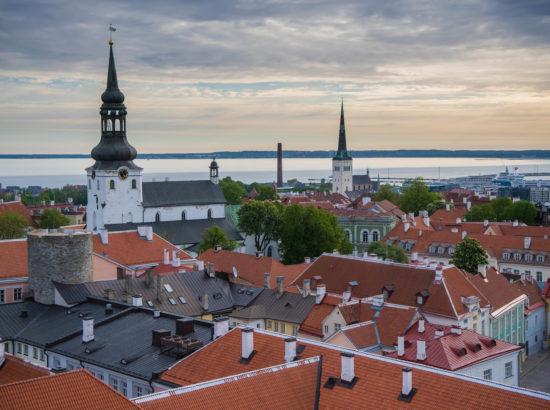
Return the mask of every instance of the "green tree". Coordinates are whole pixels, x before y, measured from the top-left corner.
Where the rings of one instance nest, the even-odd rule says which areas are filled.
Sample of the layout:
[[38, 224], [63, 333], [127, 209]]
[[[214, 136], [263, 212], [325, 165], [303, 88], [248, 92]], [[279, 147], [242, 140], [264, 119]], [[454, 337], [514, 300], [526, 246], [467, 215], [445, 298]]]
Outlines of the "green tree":
[[219, 245], [225, 250], [233, 251], [237, 246], [237, 241], [231, 238], [228, 238], [226, 231], [217, 225], [213, 225], [212, 227], [205, 229], [202, 235], [202, 241], [199, 247], [199, 253], [202, 253], [209, 249], [213, 248], [217, 245]]
[[330, 252], [334, 249], [338, 250], [342, 253], [351, 252], [352, 248], [342, 228], [338, 226], [336, 217], [324, 210], [318, 209], [313, 206], [304, 207], [300, 205], [292, 205], [285, 208], [281, 218], [280, 231], [280, 244], [279, 249], [282, 253], [283, 257], [283, 263], [288, 264], [301, 263], [306, 256], [316, 257], [325, 252]]
[[40, 215], [38, 220], [38, 224], [40, 228], [49, 229], [56, 229], [64, 225], [68, 225], [70, 222], [69, 218], [63, 215], [56, 209], [45, 209]]
[[492, 221], [496, 219], [496, 214], [494, 209], [491, 203], [487, 203], [482, 205], [472, 206], [470, 210], [466, 213], [464, 217], [466, 221], [471, 222], [480, 222], [485, 220]]
[[436, 201], [440, 196], [432, 191], [431, 193], [421, 177], [418, 177], [408, 183], [410, 184], [404, 188], [399, 199], [399, 207], [406, 213], [413, 212], [417, 215], [420, 210], [426, 210], [429, 203]]
[[371, 242], [367, 248], [367, 253], [373, 253], [384, 259], [384, 260], [389, 259], [399, 263], [408, 263], [408, 258], [404, 250], [398, 247], [379, 241], [374, 241], [376, 242]]
[[427, 205], [426, 209], [429, 215], [433, 215], [437, 210], [445, 208], [445, 202], [443, 198], [441, 197], [431, 202]]
[[478, 273], [478, 265], [482, 264], [485, 265], [488, 263], [485, 250], [481, 246], [477, 240], [469, 237], [466, 237], [457, 245], [449, 264], [454, 264], [457, 268], [463, 269], [474, 275]]
[[256, 200], [260, 201], [269, 200], [273, 200], [277, 199], [277, 193], [276, 189], [272, 186], [265, 185], [261, 185], [257, 193]]
[[239, 229], [247, 235], [253, 236], [255, 249], [264, 252], [270, 242], [278, 239], [282, 208], [282, 204], [265, 201], [259, 201], [251, 200], [244, 204], [237, 212]]
[[25, 230], [28, 225], [27, 220], [21, 215], [15, 212], [6, 211], [0, 214], [0, 239], [15, 239], [23, 237]]
[[220, 180], [219, 184], [223, 194], [229, 205], [241, 205], [243, 197], [247, 195], [246, 189], [244, 188], [244, 184], [234, 181], [229, 177], [225, 177], [224, 179]]
[[512, 205], [512, 202], [510, 198], [506, 197], [501, 197], [503, 198], [498, 198], [494, 200], [490, 203], [495, 213], [497, 221], [502, 221], [506, 219], [507, 208]]
[[398, 196], [391, 185], [387, 184], [383, 184], [385, 185], [381, 185], [378, 191], [374, 197], [375, 202], [376, 201], [380, 201], [387, 200], [395, 204], [397, 203]]
[[530, 202], [525, 200], [521, 200], [510, 205], [505, 209], [504, 213], [505, 219], [510, 220], [517, 220], [524, 223], [528, 225], [534, 225], [537, 211], [535, 206]]

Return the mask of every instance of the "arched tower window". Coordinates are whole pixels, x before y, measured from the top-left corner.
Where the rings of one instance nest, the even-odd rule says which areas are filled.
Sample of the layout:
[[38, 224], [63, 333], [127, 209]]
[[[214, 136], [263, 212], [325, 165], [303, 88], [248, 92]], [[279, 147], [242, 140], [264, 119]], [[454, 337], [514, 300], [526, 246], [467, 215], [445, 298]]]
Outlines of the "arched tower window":
[[184, 221], [186, 220], [186, 216], [185, 211], [182, 211], [181, 216], [181, 220]]
[[136, 189], [137, 187], [137, 183], [136, 179], [132, 179], [132, 189]]
[[208, 209], [207, 217], [208, 219], [212, 219], [213, 218], [212, 214], [212, 210], [210, 209]]
[[110, 189], [114, 190], [115, 188], [115, 184], [114, 180], [110, 180]]
[[155, 222], [160, 222], [161, 218], [160, 219], [160, 214], [158, 211], [155, 216]]

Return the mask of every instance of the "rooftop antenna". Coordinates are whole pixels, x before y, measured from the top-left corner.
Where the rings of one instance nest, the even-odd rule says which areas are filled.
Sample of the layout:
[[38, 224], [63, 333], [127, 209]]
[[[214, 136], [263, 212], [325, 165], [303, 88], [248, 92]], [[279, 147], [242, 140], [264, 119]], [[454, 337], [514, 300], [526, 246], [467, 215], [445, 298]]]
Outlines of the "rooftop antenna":
[[112, 33], [116, 31], [116, 29], [111, 23], [109, 26], [109, 31], [110, 37], [109, 44], [112, 45], [114, 43], [112, 39]]

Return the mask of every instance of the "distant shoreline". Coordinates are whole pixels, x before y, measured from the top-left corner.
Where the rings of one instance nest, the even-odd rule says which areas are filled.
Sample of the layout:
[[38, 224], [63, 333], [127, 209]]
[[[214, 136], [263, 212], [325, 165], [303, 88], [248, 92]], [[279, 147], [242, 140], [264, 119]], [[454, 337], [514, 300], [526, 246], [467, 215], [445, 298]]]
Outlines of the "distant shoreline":
[[[550, 159], [550, 150], [524, 150], [520, 151], [504, 150], [383, 150], [350, 150], [351, 156], [355, 158], [428, 158], [436, 157], [443, 158], [491, 158], [514, 159]], [[230, 158], [241, 159], [276, 158], [277, 151], [221, 151], [206, 153], [178, 153], [138, 154], [137, 159], [209, 159], [213, 157], [226, 160]], [[90, 154], [0, 154], [0, 159], [46, 159], [69, 158], [90, 158]], [[323, 151], [319, 150], [315, 151], [283, 150], [283, 158], [332, 158], [336, 152], [332, 150]]]

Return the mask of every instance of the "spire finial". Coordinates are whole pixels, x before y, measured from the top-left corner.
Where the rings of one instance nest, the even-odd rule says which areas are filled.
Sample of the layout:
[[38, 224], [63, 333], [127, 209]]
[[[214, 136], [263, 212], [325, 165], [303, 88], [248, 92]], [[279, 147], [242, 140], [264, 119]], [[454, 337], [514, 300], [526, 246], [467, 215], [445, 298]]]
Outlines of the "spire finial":
[[109, 26], [109, 32], [110, 36], [109, 45], [113, 46], [114, 42], [112, 39], [112, 33], [116, 31], [116, 29], [111, 23]]

